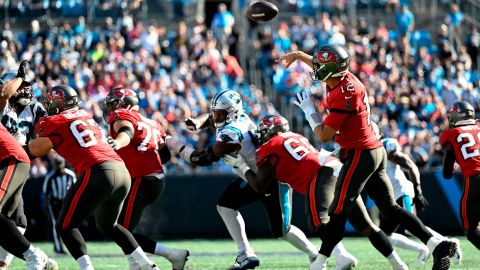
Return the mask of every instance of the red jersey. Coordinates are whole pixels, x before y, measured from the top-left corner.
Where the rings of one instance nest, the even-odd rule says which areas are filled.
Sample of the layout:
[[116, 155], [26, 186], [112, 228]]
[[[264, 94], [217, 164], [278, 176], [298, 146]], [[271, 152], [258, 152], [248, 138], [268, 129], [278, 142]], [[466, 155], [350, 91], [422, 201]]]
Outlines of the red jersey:
[[11, 156], [15, 157], [18, 161], [29, 163], [30, 163], [30, 160], [27, 154], [24, 150], [11, 134], [8, 132], [4, 126], [0, 124], [0, 160], [4, 160], [11, 157]]
[[370, 124], [370, 109], [368, 101], [368, 96], [364, 86], [352, 73], [347, 73], [346, 77], [341, 81], [339, 85], [332, 89], [327, 86], [327, 108], [329, 112], [323, 124], [338, 131], [335, 137], [336, 142], [344, 149], [360, 148], [361, 149], [373, 149], [383, 147], [377, 138]]
[[465, 177], [480, 173], [480, 127], [476, 125], [466, 125], [464, 126], [460, 126], [448, 129], [443, 132], [440, 137], [440, 142], [443, 148], [447, 144], [451, 145], [455, 155], [456, 160], [460, 166], [462, 172]]
[[102, 136], [100, 128], [96, 122], [92, 119], [92, 114], [84, 110], [75, 108], [63, 112], [57, 115], [44, 117], [38, 123], [36, 127], [38, 136], [41, 137], [48, 137], [52, 142], [54, 149], [70, 163], [75, 168], [76, 172], [80, 174], [92, 166], [105, 161], [116, 161], [123, 162], [120, 158], [106, 141], [106, 139]]
[[125, 120], [131, 122], [134, 128], [134, 136], [129, 145], [118, 150], [117, 152], [126, 164], [132, 178], [144, 176], [156, 173], [163, 173], [163, 168], [158, 150], [158, 145], [164, 142], [165, 132], [159, 124], [152, 120], [145, 118], [137, 110], [117, 109], [109, 115], [108, 121], [110, 126], [110, 135], [115, 138], [118, 134], [114, 130], [113, 125], [116, 120]]
[[313, 147], [305, 137], [299, 134], [287, 132], [275, 136], [257, 149], [257, 165], [259, 166], [266, 161], [268, 157], [273, 157], [276, 162], [275, 178], [279, 181], [290, 185], [293, 189], [302, 194], [305, 195], [311, 180], [316, 177], [318, 171], [321, 167], [319, 159], [319, 151]]

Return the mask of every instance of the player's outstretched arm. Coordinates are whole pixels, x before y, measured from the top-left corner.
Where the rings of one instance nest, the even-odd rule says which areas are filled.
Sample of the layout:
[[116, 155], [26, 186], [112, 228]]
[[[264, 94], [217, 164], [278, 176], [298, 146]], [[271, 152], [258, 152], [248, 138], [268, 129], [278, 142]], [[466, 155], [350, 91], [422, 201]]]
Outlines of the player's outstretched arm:
[[237, 155], [226, 155], [224, 158], [225, 163], [229, 164], [234, 168], [239, 169], [245, 176], [250, 186], [259, 194], [263, 194], [270, 184], [274, 180], [275, 172], [275, 166], [270, 157], [265, 160], [258, 168], [258, 173], [256, 174], [249, 168], [245, 161], [241, 156]]
[[33, 140], [27, 145], [23, 146], [24, 149], [30, 158], [31, 159], [33, 159], [37, 157], [41, 157], [46, 155], [52, 148], [53, 150], [53, 144], [49, 137], [40, 137]]
[[284, 64], [287, 69], [291, 64], [297, 60], [299, 60], [310, 66], [313, 70], [312, 56], [302, 51], [295, 51], [282, 55], [278, 60], [278, 62]]
[[212, 145], [206, 149], [201, 151], [197, 151], [176, 137], [166, 136], [166, 142], [167, 146], [174, 154], [178, 154], [181, 158], [193, 164], [201, 166], [208, 166], [218, 161], [227, 154], [235, 152], [241, 148], [239, 144], [217, 142]]
[[118, 120], [114, 122], [113, 127], [114, 130], [117, 135], [115, 138], [108, 136], [107, 141], [114, 150], [118, 150], [129, 145], [134, 136], [134, 129], [133, 125], [130, 121], [124, 120]]
[[210, 114], [203, 114], [195, 118], [186, 118], [184, 121], [186, 126], [188, 130], [192, 131], [196, 131], [200, 129], [209, 128], [214, 128], [213, 118], [212, 118]]
[[308, 122], [318, 139], [322, 142], [327, 142], [333, 139], [334, 135], [336, 134], [336, 130], [328, 126], [322, 124], [322, 116], [317, 112], [313, 101], [307, 91], [303, 91], [299, 92], [293, 102], [293, 103], [301, 108], [305, 115]]
[[21, 62], [17, 72], [16, 78], [13, 79], [4, 84], [0, 85], [0, 111], [3, 111], [7, 103], [8, 99], [14, 95], [15, 93], [20, 87], [23, 81], [27, 79], [27, 74], [28, 62], [29, 61], [25, 60]]
[[444, 150], [445, 151], [443, 163], [443, 177], [447, 179], [448, 179], [452, 178], [454, 170], [455, 160], [455, 155], [452, 148], [450, 144], [446, 144]]

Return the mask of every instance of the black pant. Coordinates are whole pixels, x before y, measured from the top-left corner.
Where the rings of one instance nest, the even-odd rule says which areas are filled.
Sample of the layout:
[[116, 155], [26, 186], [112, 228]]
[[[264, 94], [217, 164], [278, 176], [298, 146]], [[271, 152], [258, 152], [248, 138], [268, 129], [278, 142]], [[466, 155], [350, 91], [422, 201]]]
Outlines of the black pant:
[[110, 236], [123, 250], [125, 254], [130, 254], [138, 245], [131, 234], [122, 226], [117, 225], [117, 219], [120, 213], [125, 198], [130, 188], [130, 176], [128, 171], [123, 163], [110, 161], [107, 161], [93, 166], [84, 173], [69, 189], [66, 196], [56, 225], [57, 231], [61, 236], [67, 248], [75, 259], [87, 254], [85, 242], [77, 227], [94, 212], [96, 224], [99, 231]]
[[386, 172], [386, 164], [387, 160], [386, 153], [383, 147], [373, 149], [353, 149], [348, 151], [342, 150], [341, 154], [343, 166], [340, 172], [335, 190], [335, 197], [330, 208], [331, 219], [326, 230], [327, 231], [325, 241], [323, 241], [320, 253], [329, 257], [334, 246], [343, 238], [344, 227], [353, 205], [362, 190], [365, 188], [368, 194], [378, 206], [381, 213], [387, 220], [401, 225], [425, 243], [432, 236], [418, 218], [397, 205], [394, 199], [392, 186]]
[[52, 224], [52, 233], [54, 244], [54, 248], [55, 252], [59, 253], [63, 253], [64, 252], [63, 247], [63, 243], [61, 238], [59, 234], [57, 233], [56, 228], [56, 222], [59, 217], [61, 211], [62, 205], [63, 200], [58, 199], [50, 198], [48, 202], [48, 217], [49, 217]]
[[273, 180], [272, 182], [264, 194], [259, 194], [254, 191], [247, 182], [240, 178], [238, 178], [229, 185], [225, 190], [218, 201], [218, 205], [224, 207], [236, 210], [242, 207], [257, 201], [260, 201], [267, 213], [269, 219], [270, 227], [274, 237], [282, 237], [290, 230], [291, 218], [291, 202], [292, 190], [286, 185]]
[[480, 230], [479, 226], [480, 218], [480, 174], [476, 174], [465, 178], [464, 190], [461, 201], [461, 215], [463, 223], [465, 234], [470, 242], [477, 247], [480, 251]]

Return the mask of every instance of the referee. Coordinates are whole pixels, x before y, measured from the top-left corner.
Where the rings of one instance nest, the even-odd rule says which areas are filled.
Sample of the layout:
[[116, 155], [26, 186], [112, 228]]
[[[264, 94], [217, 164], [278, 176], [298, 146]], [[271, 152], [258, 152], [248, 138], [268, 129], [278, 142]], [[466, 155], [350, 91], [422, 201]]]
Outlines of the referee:
[[58, 156], [54, 158], [54, 168], [46, 176], [43, 185], [43, 192], [48, 212], [48, 216], [51, 221], [54, 241], [54, 252], [61, 254], [66, 254], [63, 248], [62, 241], [55, 228], [57, 218], [60, 212], [63, 200], [67, 193], [68, 188], [76, 181], [75, 173], [71, 170], [65, 167], [65, 161], [62, 157]]

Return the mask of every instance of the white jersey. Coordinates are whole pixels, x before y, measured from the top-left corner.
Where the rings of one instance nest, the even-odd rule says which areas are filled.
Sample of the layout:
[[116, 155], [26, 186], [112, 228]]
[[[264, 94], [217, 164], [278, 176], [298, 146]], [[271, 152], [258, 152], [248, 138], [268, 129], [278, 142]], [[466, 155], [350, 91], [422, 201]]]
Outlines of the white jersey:
[[[250, 168], [257, 174], [258, 169], [256, 165], [256, 147], [254, 141], [254, 135], [256, 131], [256, 126], [250, 118], [244, 112], [233, 122], [228, 124], [223, 127], [217, 129], [216, 134], [216, 141], [225, 143], [240, 144], [241, 148], [239, 154], [243, 157]], [[246, 180], [245, 176], [239, 169], [235, 169], [236, 174], [242, 178], [242, 179]]]
[[7, 103], [4, 109], [0, 114], [1, 122], [4, 126], [15, 138], [21, 145], [28, 144], [29, 140], [33, 138], [35, 133], [35, 126], [38, 121], [43, 117], [47, 115], [46, 111], [43, 107], [41, 103], [34, 101], [24, 107], [24, 109], [18, 115], [16, 112], [9, 104], [7, 100]]
[[[388, 177], [389, 177], [393, 187], [395, 199], [396, 200], [403, 196], [408, 195], [412, 198], [414, 197], [414, 188], [413, 183], [406, 178], [405, 174], [402, 170], [400, 166], [389, 160], [388, 159], [386, 168]], [[396, 151], [401, 151], [400, 145], [396, 139], [390, 138], [386, 138], [381, 140], [382, 143], [388, 155], [389, 154]]]

